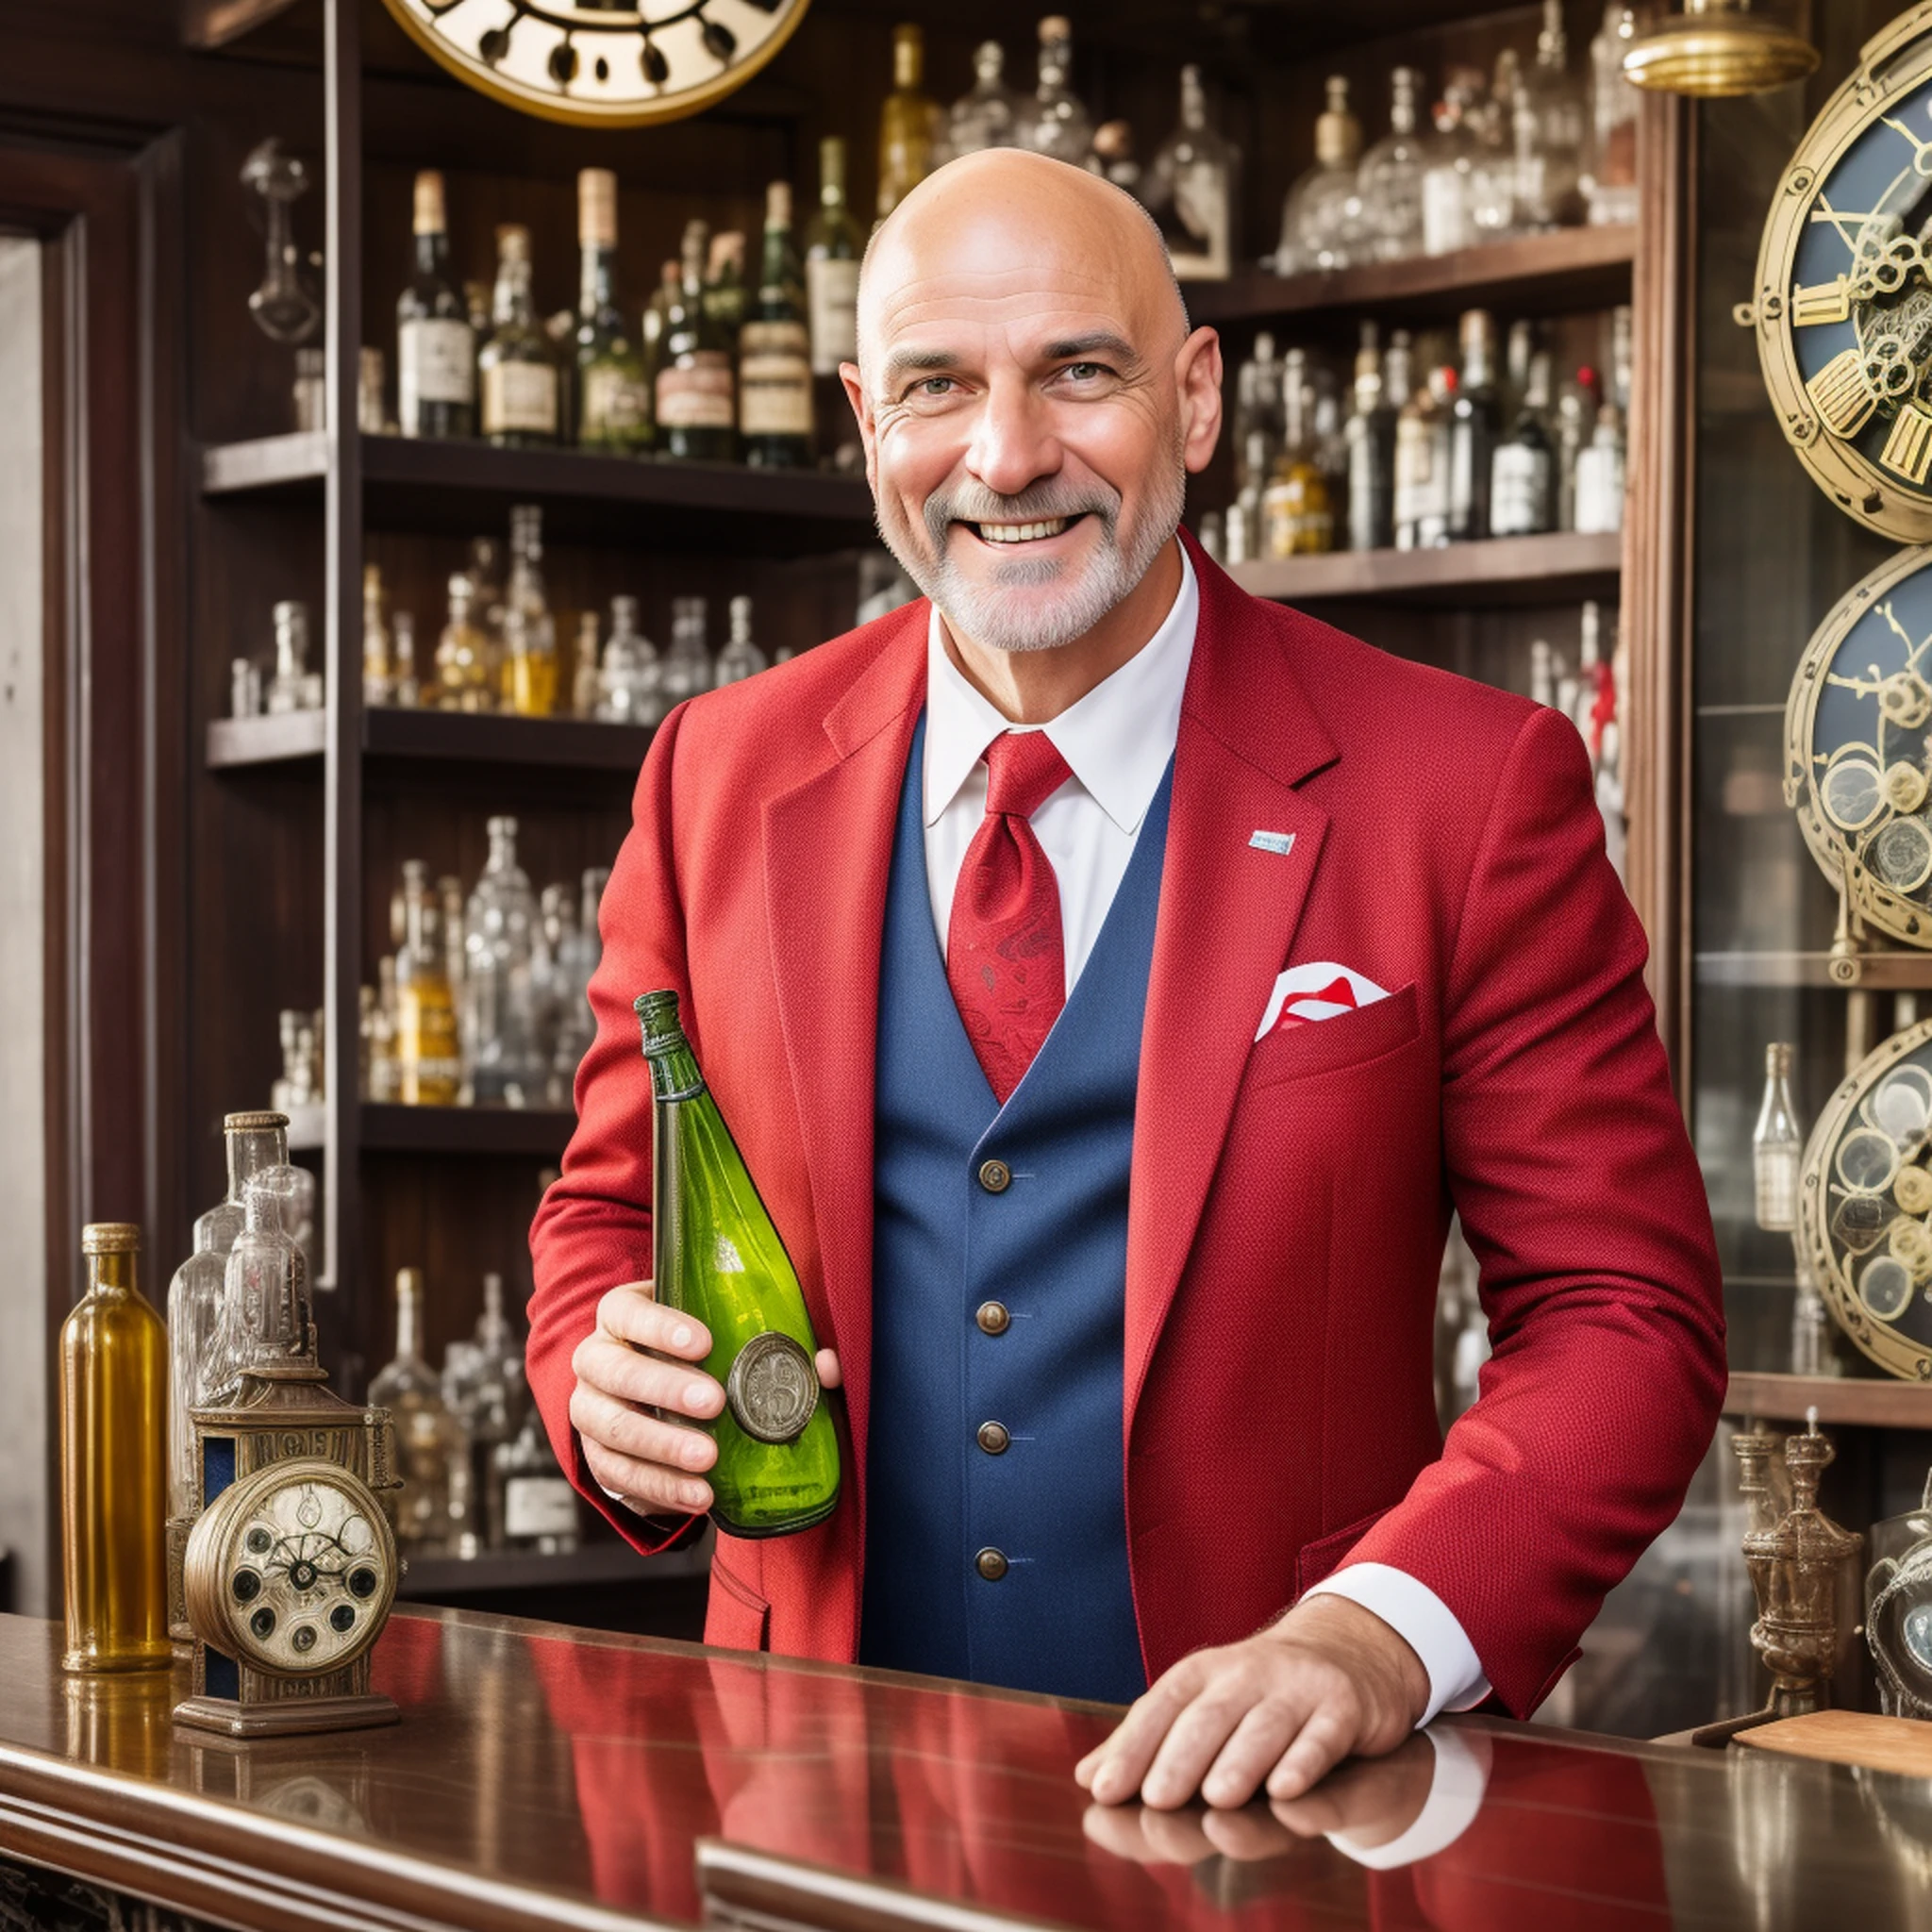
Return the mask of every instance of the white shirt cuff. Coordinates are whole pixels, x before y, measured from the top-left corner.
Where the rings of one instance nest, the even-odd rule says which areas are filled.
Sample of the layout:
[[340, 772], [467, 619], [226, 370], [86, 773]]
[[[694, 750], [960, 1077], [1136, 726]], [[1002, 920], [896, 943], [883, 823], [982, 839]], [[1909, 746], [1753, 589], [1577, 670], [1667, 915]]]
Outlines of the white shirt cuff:
[[1460, 1837], [1479, 1813], [1486, 1790], [1491, 1758], [1490, 1740], [1480, 1732], [1447, 1729], [1425, 1731], [1436, 1756], [1430, 1791], [1415, 1822], [1396, 1838], [1377, 1846], [1359, 1845], [1339, 1831], [1326, 1834], [1329, 1842], [1357, 1863], [1373, 1870], [1388, 1870], [1416, 1862], [1440, 1853]]
[[1457, 1618], [1428, 1587], [1392, 1565], [1363, 1561], [1344, 1568], [1305, 1592], [1302, 1602], [1321, 1594], [1335, 1594], [1356, 1603], [1381, 1619], [1409, 1644], [1424, 1664], [1431, 1694], [1417, 1728], [1428, 1724], [1441, 1711], [1471, 1709], [1491, 1694], [1491, 1687], [1476, 1654]]

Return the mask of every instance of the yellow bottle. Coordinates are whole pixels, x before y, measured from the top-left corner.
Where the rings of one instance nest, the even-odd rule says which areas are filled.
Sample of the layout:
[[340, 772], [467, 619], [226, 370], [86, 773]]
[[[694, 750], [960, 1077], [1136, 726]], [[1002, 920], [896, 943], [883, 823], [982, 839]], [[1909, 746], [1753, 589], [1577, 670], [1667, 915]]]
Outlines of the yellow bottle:
[[60, 1427], [67, 1671], [81, 1672], [166, 1669], [172, 1657], [167, 1624], [165, 1543], [168, 1357], [165, 1324], [137, 1288], [140, 1228], [130, 1224], [95, 1224], [83, 1229], [82, 1251], [88, 1266], [89, 1291], [69, 1316], [61, 1331]]
[[461, 1088], [461, 1054], [456, 1008], [444, 957], [440, 909], [429, 890], [426, 865], [418, 859], [404, 863], [407, 936], [396, 959], [396, 1057], [398, 1098], [405, 1105], [455, 1105]]
[[558, 684], [557, 654], [545, 641], [529, 648], [521, 643], [510, 658], [511, 684], [510, 708], [517, 715], [527, 717], [548, 717], [555, 711]]
[[893, 28], [894, 87], [881, 107], [877, 213], [881, 221], [932, 170], [934, 150], [941, 126], [941, 108], [923, 92], [924, 37], [918, 25], [905, 24]]
[[1270, 559], [1329, 552], [1333, 546], [1333, 516], [1326, 480], [1317, 461], [1307, 425], [1311, 394], [1306, 382], [1306, 352], [1291, 349], [1285, 361], [1283, 393], [1286, 434], [1283, 446], [1261, 501], [1262, 552]]

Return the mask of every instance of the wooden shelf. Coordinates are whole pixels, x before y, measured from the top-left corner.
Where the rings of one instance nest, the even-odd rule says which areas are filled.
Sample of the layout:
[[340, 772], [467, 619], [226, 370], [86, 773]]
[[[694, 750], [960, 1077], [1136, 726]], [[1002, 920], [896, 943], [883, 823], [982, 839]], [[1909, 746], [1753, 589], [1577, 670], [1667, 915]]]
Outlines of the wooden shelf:
[[211, 771], [322, 759], [327, 717], [322, 710], [307, 710], [277, 715], [211, 720], [207, 732], [206, 763]]
[[[495, 767], [515, 766], [635, 776], [649, 746], [650, 728], [566, 718], [536, 719], [498, 715], [472, 715], [430, 709], [374, 708], [363, 713], [362, 743], [366, 758], [380, 761], [468, 761]], [[318, 711], [209, 723], [206, 761], [210, 769], [232, 769], [321, 759], [324, 747], [325, 715]]]
[[653, 1583], [704, 1575], [708, 1569], [709, 1546], [702, 1541], [689, 1549], [645, 1557], [623, 1542], [598, 1541], [566, 1553], [492, 1552], [469, 1559], [444, 1557], [409, 1558], [397, 1591], [401, 1599], [443, 1604], [470, 1595], [532, 1589], [572, 1589], [603, 1584], [632, 1583], [647, 1588]]
[[[465, 534], [502, 522], [512, 503], [541, 503], [549, 541], [622, 541], [633, 546], [791, 555], [856, 547], [874, 541], [871, 493], [862, 476], [595, 455], [568, 450], [504, 450], [483, 442], [365, 435], [360, 438], [365, 528]], [[328, 458], [327, 440], [321, 433], [295, 433], [203, 448], [203, 494], [319, 506]]]
[[1341, 552], [1234, 565], [1230, 574], [1250, 593], [1296, 605], [1341, 598], [1446, 605], [1567, 602], [1595, 593], [1613, 595], [1621, 566], [1622, 535], [1555, 533], [1538, 536], [1503, 538], [1427, 549]]
[[405, 1153], [528, 1157], [552, 1161], [559, 1159], [575, 1124], [575, 1110], [565, 1108], [515, 1108], [504, 1107], [423, 1107], [365, 1103], [360, 1108], [360, 1141], [364, 1150]]
[[1802, 1424], [1809, 1407], [1816, 1407], [1821, 1424], [1857, 1425], [1932, 1430], [1932, 1386], [1866, 1376], [1821, 1377], [1767, 1373], [1732, 1372], [1724, 1412], [1730, 1415]]
[[1719, 952], [1696, 954], [1693, 963], [1698, 985], [1747, 988], [1830, 988], [1889, 991], [1932, 991], [1932, 954], [1900, 950], [1860, 955], [1849, 960], [1834, 960], [1829, 952]]
[[1191, 283], [1184, 288], [1191, 319], [1197, 324], [1222, 325], [1337, 310], [1388, 317], [1447, 315], [1473, 306], [1507, 308], [1507, 318], [1607, 308], [1629, 299], [1637, 237], [1635, 225], [1570, 228], [1508, 240], [1437, 257], [1420, 257], [1290, 277], [1250, 272], [1218, 283]]

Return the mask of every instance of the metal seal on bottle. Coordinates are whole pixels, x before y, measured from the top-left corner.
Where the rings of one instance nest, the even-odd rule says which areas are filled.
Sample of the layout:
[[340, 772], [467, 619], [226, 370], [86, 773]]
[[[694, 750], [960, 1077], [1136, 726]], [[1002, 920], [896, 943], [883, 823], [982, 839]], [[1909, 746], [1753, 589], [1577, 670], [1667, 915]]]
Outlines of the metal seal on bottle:
[[820, 1387], [810, 1354], [790, 1336], [767, 1330], [752, 1338], [740, 1352], [726, 1378], [725, 1391], [728, 1408], [742, 1432], [759, 1441], [774, 1444], [789, 1443], [802, 1433], [817, 1407]]

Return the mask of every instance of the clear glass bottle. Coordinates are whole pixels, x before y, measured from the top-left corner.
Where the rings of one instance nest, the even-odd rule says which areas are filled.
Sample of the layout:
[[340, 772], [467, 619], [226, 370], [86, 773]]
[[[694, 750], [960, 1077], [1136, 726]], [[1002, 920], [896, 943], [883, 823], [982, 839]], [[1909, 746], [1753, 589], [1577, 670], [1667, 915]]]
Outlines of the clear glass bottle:
[[[1236, 477], [1238, 490], [1257, 475], [1264, 488], [1270, 476], [1282, 436], [1284, 417], [1282, 402], [1283, 367], [1272, 331], [1258, 331], [1252, 357], [1239, 367], [1233, 427], [1237, 461]], [[1260, 438], [1261, 462], [1257, 472], [1251, 465], [1257, 437]]]
[[1453, 541], [1478, 541], [1491, 535], [1491, 494], [1494, 449], [1501, 432], [1501, 404], [1494, 378], [1496, 339], [1494, 320], [1487, 310], [1474, 309], [1465, 312], [1458, 326], [1463, 362], [1453, 403], [1450, 449], [1448, 535]]
[[732, 360], [721, 332], [705, 308], [703, 280], [707, 248], [707, 225], [696, 219], [687, 224], [683, 241], [679, 287], [667, 319], [657, 381], [655, 416], [659, 448], [668, 456], [687, 459], [727, 461], [736, 454], [736, 414]]
[[1425, 158], [1418, 132], [1418, 104], [1423, 79], [1418, 69], [1398, 66], [1391, 75], [1391, 132], [1363, 155], [1357, 181], [1363, 212], [1367, 257], [1385, 260], [1405, 258], [1422, 253], [1422, 182]]
[[1361, 254], [1369, 243], [1357, 177], [1363, 144], [1362, 125], [1349, 108], [1349, 83], [1344, 75], [1331, 75], [1326, 82], [1326, 107], [1315, 123], [1315, 164], [1295, 181], [1284, 201], [1281, 234], [1274, 260], [1274, 272], [1285, 275], [1343, 268]]
[[1475, 240], [1469, 190], [1477, 147], [1473, 124], [1480, 110], [1484, 79], [1479, 70], [1457, 67], [1446, 77], [1443, 97], [1433, 111], [1433, 132], [1424, 144], [1424, 165], [1422, 183], [1422, 229], [1424, 253], [1439, 257], [1466, 248]]
[[939, 105], [924, 92], [924, 36], [918, 25], [907, 23], [893, 28], [893, 83], [880, 108], [876, 215], [883, 220], [934, 167], [934, 150], [941, 135], [942, 118]]
[[1508, 437], [1495, 447], [1491, 461], [1490, 529], [1496, 536], [1541, 534], [1556, 527], [1556, 471], [1554, 447], [1548, 426], [1550, 375], [1549, 353], [1538, 350], [1530, 358], [1523, 404]]
[[397, 708], [415, 708], [421, 705], [421, 691], [416, 663], [414, 620], [412, 612], [398, 609], [391, 617], [391, 653], [392, 675], [389, 703]]
[[758, 467], [807, 468], [812, 458], [814, 406], [809, 337], [800, 266], [792, 240], [791, 187], [784, 180], [768, 183], [759, 283], [756, 310], [740, 333], [738, 385], [740, 440], [744, 461]]
[[767, 668], [767, 657], [752, 639], [752, 599], [741, 595], [731, 598], [728, 608], [730, 629], [729, 639], [718, 656], [714, 671], [714, 684], [721, 686], [744, 679]]
[[1403, 550], [1441, 546], [1449, 541], [1451, 427], [1457, 372], [1445, 364], [1431, 371], [1427, 381], [1415, 387], [1397, 419], [1395, 471], [1396, 547]]
[[857, 360], [857, 314], [858, 270], [865, 247], [865, 234], [847, 206], [845, 143], [841, 138], [829, 136], [820, 142], [820, 205], [806, 233], [806, 278], [813, 375], [836, 378], [841, 363]]
[[612, 600], [612, 626], [604, 649], [598, 675], [596, 717], [607, 722], [653, 725], [660, 721], [666, 709], [659, 656], [654, 644], [637, 629], [637, 598], [620, 595]]
[[515, 1435], [493, 1449], [491, 1491], [500, 1511], [492, 1541], [501, 1548], [558, 1554], [575, 1549], [578, 1539], [577, 1496], [555, 1459], [538, 1410], [532, 1406], [526, 1409]]
[[363, 703], [371, 708], [391, 704], [393, 691], [393, 671], [390, 629], [385, 620], [383, 587], [380, 566], [369, 562], [364, 569], [362, 627]]
[[415, 859], [405, 861], [406, 940], [396, 958], [398, 1100], [407, 1105], [456, 1105], [462, 1083], [462, 1060], [456, 1008], [446, 966], [442, 940], [441, 908], [430, 891], [426, 863]]
[[395, 956], [387, 954], [378, 960], [378, 977], [371, 1021], [369, 1081], [366, 1096], [372, 1103], [390, 1104], [399, 1100], [400, 1073], [397, 1053], [398, 1007]]
[[536, 898], [516, 857], [517, 820], [507, 815], [488, 820], [489, 858], [465, 909], [465, 1029], [471, 1085], [476, 1103], [525, 1107], [541, 1104], [546, 1082], [535, 1033], [534, 944], [539, 914]]
[[1333, 548], [1333, 516], [1326, 478], [1317, 459], [1309, 416], [1310, 398], [1305, 351], [1291, 348], [1285, 361], [1283, 396], [1286, 418], [1285, 436], [1273, 478], [1262, 497], [1262, 552], [1274, 560], [1299, 555], [1325, 553]]
[[258, 1171], [243, 1189], [243, 1224], [228, 1256], [225, 1278], [223, 1322], [238, 1377], [297, 1365], [312, 1355], [312, 1313], [307, 1256], [288, 1226], [298, 1209], [293, 1172], [285, 1166]]
[[317, 708], [315, 683], [308, 668], [308, 615], [305, 603], [287, 599], [273, 606], [275, 669], [266, 690], [264, 709], [271, 715], [287, 714]]
[[1017, 121], [1023, 101], [1004, 82], [1004, 52], [996, 39], [980, 42], [974, 55], [974, 86], [952, 106], [948, 118], [942, 151], [946, 159], [992, 148], [1019, 145]]
[[1612, 0], [1605, 8], [1603, 23], [1590, 48], [1591, 112], [1583, 186], [1591, 225], [1629, 225], [1637, 220], [1637, 130], [1639, 92], [1624, 72], [1624, 58], [1638, 36], [1638, 7]]
[[595, 1039], [595, 1018], [589, 1002], [589, 985], [602, 957], [598, 921], [603, 889], [609, 875], [608, 868], [594, 867], [583, 872], [575, 918], [561, 922], [555, 947], [558, 996], [552, 1063], [552, 1083], [557, 1106], [570, 1105], [577, 1067]]
[[65, 1626], [64, 1670], [85, 1673], [168, 1668], [172, 1655], [168, 1626], [165, 1530], [169, 1488], [167, 1472], [168, 1343], [161, 1318], [141, 1293], [138, 1281], [139, 1228], [130, 1224], [95, 1224], [83, 1228], [81, 1245], [88, 1276], [88, 1291], [65, 1320], [60, 1334], [59, 1424]]
[[1626, 441], [1622, 415], [1613, 402], [1601, 405], [1591, 441], [1577, 453], [1574, 469], [1574, 526], [1578, 532], [1615, 533], [1623, 528], [1627, 476]]
[[408, 1555], [436, 1555], [449, 1551], [454, 1538], [449, 1495], [453, 1465], [462, 1453], [461, 1434], [443, 1398], [439, 1379], [424, 1357], [424, 1278], [421, 1269], [404, 1268], [396, 1279], [396, 1351], [391, 1362], [370, 1382], [368, 1406], [389, 1409], [394, 1427], [402, 1491], [384, 1492], [385, 1507], [393, 1507], [396, 1537]]
[[1518, 167], [1517, 198], [1522, 224], [1534, 230], [1581, 222], [1585, 213], [1581, 192], [1583, 153], [1591, 110], [1582, 75], [1570, 73], [1562, 0], [1543, 0], [1543, 20], [1534, 62], [1524, 73], [1516, 107], [1515, 129]]
[[1023, 109], [1018, 125], [1018, 145], [1084, 167], [1093, 141], [1093, 124], [1083, 102], [1070, 88], [1072, 25], [1065, 16], [1050, 15], [1040, 20], [1038, 82], [1033, 97]]
[[542, 574], [541, 508], [535, 505], [522, 505], [511, 508], [511, 572], [505, 601], [505, 636], [508, 675], [508, 708], [522, 717], [547, 717], [555, 710], [558, 686], [558, 660], [554, 619], [548, 606]]
[[580, 448], [633, 456], [648, 449], [652, 436], [651, 396], [645, 382], [640, 341], [617, 298], [617, 181], [610, 170], [588, 167], [578, 175], [578, 230], [581, 254], [579, 298], [575, 332], [575, 440]]
[[421, 171], [415, 176], [413, 197], [414, 268], [397, 304], [398, 349], [398, 426], [405, 437], [473, 437], [476, 430], [477, 346], [463, 296], [449, 276], [443, 175], [438, 171]]
[[1469, 123], [1473, 140], [1467, 181], [1467, 212], [1473, 239], [1479, 243], [1503, 240], [1518, 231], [1517, 166], [1514, 131], [1515, 103], [1521, 88], [1521, 62], [1515, 49], [1506, 48], [1498, 55], [1488, 95]]
[[680, 261], [672, 259], [661, 262], [658, 283], [641, 317], [641, 358], [652, 413], [650, 447], [655, 449], [658, 438], [655, 415], [656, 380], [662, 366], [664, 336], [670, 308], [681, 297], [682, 275]]
[[593, 609], [579, 612], [577, 634], [574, 644], [571, 692], [571, 712], [574, 717], [588, 719], [595, 715], [599, 670], [599, 615]]
[[230, 661], [230, 716], [238, 719], [260, 716], [262, 711], [262, 680], [259, 667], [249, 658], [237, 657]]
[[1162, 230], [1174, 274], [1180, 280], [1226, 278], [1232, 271], [1239, 206], [1239, 149], [1210, 125], [1199, 66], [1189, 64], [1181, 69], [1179, 124], [1157, 151], [1141, 184], [1141, 198]]
[[536, 313], [531, 291], [530, 234], [522, 225], [505, 225], [497, 228], [498, 267], [492, 300], [492, 330], [478, 355], [482, 432], [491, 442], [504, 447], [551, 447], [559, 441], [561, 430], [561, 387], [558, 356]]
[[1804, 1138], [1798, 1121], [1790, 1082], [1794, 1049], [1787, 1042], [1773, 1042], [1766, 1047], [1766, 1080], [1760, 1108], [1752, 1137], [1756, 1217], [1759, 1228], [1773, 1232], [1790, 1232], [1796, 1228]]
[[674, 598], [671, 642], [659, 665], [659, 688], [665, 712], [712, 686], [713, 671], [708, 641], [708, 601], [702, 597]]
[[468, 712], [487, 712], [496, 709], [496, 697], [490, 673], [488, 639], [474, 620], [475, 586], [467, 573], [458, 572], [448, 579], [448, 614], [435, 653], [435, 688], [437, 708]]
[[470, 540], [467, 549], [466, 573], [475, 590], [471, 619], [485, 641], [482, 657], [485, 676], [492, 696], [501, 702], [508, 691], [508, 652], [505, 638], [506, 605], [500, 543], [493, 538], [480, 535]]
[[466, 991], [466, 953], [465, 910], [467, 897], [460, 878], [453, 874], [439, 875], [435, 886], [440, 920], [445, 974], [458, 1018], [459, 1034]]
[[1347, 547], [1360, 552], [1392, 546], [1394, 539], [1394, 458], [1396, 414], [1387, 395], [1376, 324], [1365, 321], [1360, 327], [1360, 343], [1356, 359], [1353, 408], [1345, 427], [1347, 446]]

